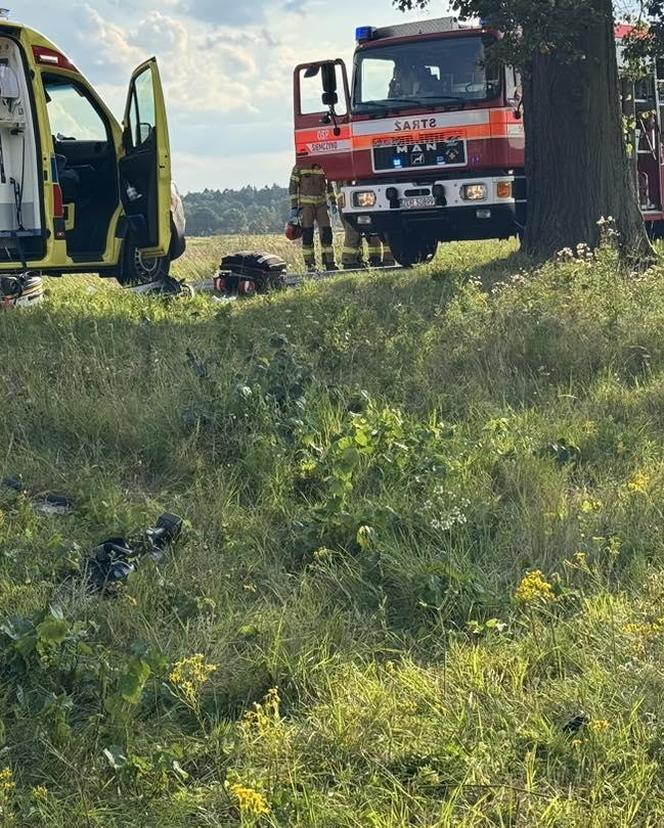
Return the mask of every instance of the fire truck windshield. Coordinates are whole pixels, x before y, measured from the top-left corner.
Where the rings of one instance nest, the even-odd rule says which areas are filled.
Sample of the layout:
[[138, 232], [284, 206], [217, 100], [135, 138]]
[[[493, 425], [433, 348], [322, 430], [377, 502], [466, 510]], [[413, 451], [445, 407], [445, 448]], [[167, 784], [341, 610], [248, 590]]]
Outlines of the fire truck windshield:
[[375, 47], [357, 52], [355, 60], [353, 111], [357, 114], [371, 114], [382, 111], [443, 106], [462, 108], [470, 104], [494, 99], [501, 91], [500, 71], [488, 62], [485, 53], [485, 40], [481, 35], [416, 41]]

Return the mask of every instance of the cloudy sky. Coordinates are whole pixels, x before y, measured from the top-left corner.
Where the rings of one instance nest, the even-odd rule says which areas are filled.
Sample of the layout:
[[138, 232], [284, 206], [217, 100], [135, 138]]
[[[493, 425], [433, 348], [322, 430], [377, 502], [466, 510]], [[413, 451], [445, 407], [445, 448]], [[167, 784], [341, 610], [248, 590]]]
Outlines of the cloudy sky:
[[[291, 69], [302, 60], [352, 55], [355, 28], [359, 25], [384, 25], [405, 18], [393, 8], [391, 0], [86, 0], [8, 0], [12, 18], [38, 29], [56, 43], [99, 88], [104, 98], [118, 116], [122, 114], [128, 81], [133, 68], [149, 56], [157, 54], [166, 90], [176, 179], [182, 191], [253, 184], [285, 183], [293, 163]], [[444, 11], [444, 0], [433, 0], [431, 14], [438, 17]]]

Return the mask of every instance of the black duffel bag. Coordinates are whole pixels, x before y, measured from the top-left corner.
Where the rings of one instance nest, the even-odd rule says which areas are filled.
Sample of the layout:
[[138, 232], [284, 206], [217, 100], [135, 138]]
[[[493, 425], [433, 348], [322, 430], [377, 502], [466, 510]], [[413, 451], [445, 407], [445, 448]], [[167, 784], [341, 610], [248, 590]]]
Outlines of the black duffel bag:
[[266, 292], [271, 289], [277, 289], [283, 286], [283, 278], [287, 268], [286, 262], [278, 256], [270, 253], [250, 251], [242, 251], [224, 257], [221, 262], [220, 272], [230, 273], [234, 276], [243, 277], [255, 283], [256, 291], [260, 293]]

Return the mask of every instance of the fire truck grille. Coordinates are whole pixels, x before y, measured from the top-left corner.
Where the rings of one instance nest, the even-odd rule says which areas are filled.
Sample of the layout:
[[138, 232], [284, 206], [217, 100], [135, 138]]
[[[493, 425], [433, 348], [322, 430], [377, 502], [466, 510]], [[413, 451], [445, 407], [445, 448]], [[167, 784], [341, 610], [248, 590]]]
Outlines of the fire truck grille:
[[409, 169], [457, 167], [466, 166], [466, 151], [465, 142], [458, 138], [451, 138], [445, 134], [441, 140], [435, 140], [436, 136], [428, 137], [426, 141], [418, 141], [410, 136], [403, 136], [399, 143], [388, 146], [374, 146], [373, 153], [375, 171], [381, 171]]

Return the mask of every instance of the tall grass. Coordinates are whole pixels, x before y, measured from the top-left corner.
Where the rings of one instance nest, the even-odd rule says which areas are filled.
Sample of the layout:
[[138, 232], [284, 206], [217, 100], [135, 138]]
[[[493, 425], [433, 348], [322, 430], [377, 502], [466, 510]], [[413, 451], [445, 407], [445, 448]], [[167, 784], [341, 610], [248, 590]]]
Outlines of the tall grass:
[[[663, 824], [664, 552], [662, 537], [664, 368], [662, 271], [658, 267], [638, 278], [623, 272], [608, 248], [594, 260], [556, 262], [536, 270], [508, 243], [448, 245], [431, 265], [410, 271], [354, 275], [233, 304], [140, 298], [93, 278], [50, 281], [44, 306], [1, 316], [0, 477], [21, 477], [31, 492], [66, 491], [77, 503], [71, 516], [46, 516], [10, 488], [0, 489], [0, 823], [25, 826], [408, 826], [658, 826]], [[90, 593], [80, 576], [92, 547], [109, 536], [139, 533], [167, 509], [187, 518], [185, 538], [161, 565], [145, 564], [113, 600]], [[194, 241], [175, 273], [194, 282], [213, 271], [224, 251], [267, 246], [297, 266], [298, 249], [276, 238]], [[564, 726], [584, 713], [576, 730]]]

